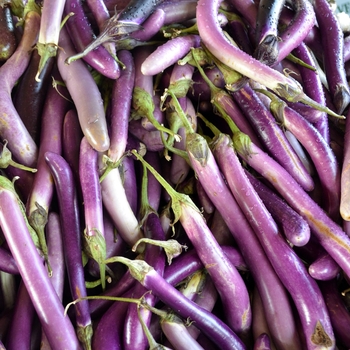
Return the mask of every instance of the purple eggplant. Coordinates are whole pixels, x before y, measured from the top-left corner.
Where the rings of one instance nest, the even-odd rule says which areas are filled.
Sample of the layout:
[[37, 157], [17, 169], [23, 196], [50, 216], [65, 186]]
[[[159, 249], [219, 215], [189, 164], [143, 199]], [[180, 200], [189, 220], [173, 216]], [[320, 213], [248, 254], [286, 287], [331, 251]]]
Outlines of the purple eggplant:
[[74, 328], [69, 318], [64, 315], [64, 308], [50, 280], [42, 260], [37, 251], [32, 240], [19, 203], [11, 182], [5, 178], [1, 176], [1, 189], [0, 196], [1, 210], [0, 223], [7, 242], [14, 258], [31, 299], [36, 310], [44, 330], [53, 349], [79, 349], [80, 347]]
[[79, 61], [69, 65], [64, 64], [66, 57], [74, 51], [71, 41], [66, 30], [62, 28], [60, 35], [59, 45], [63, 48], [59, 51], [58, 58], [58, 69], [65, 83], [77, 110], [81, 128], [84, 134], [93, 148], [100, 152], [107, 151], [110, 144], [105, 113], [101, 94], [92, 76], [84, 62]]

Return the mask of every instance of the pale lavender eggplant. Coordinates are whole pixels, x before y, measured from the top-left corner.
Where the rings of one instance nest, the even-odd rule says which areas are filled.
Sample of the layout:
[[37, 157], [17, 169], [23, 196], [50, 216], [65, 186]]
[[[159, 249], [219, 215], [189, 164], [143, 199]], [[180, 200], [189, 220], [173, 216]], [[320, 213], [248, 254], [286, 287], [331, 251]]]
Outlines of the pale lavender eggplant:
[[118, 232], [126, 243], [131, 247], [143, 236], [137, 219], [129, 204], [122, 181], [120, 173], [118, 168], [116, 168], [111, 170], [101, 183], [102, 197], [102, 201], [104, 206], [110, 215], [115, 225]]
[[[81, 229], [79, 208], [77, 200], [77, 192], [72, 171], [68, 164], [63, 157], [52, 152], [45, 152], [45, 159], [49, 167], [53, 177], [57, 194], [60, 211], [60, 215], [62, 234], [62, 238], [65, 249], [64, 254], [71, 295], [74, 300], [87, 295], [82, 257]], [[78, 328], [77, 333], [80, 341], [87, 346], [91, 341], [92, 333], [92, 329], [89, 305], [87, 300], [83, 300], [75, 305], [76, 314], [76, 323]]]
[[183, 57], [189, 52], [191, 48], [199, 46], [200, 42], [200, 37], [197, 35], [187, 35], [170, 39], [165, 43], [159, 46], [146, 58], [142, 64], [141, 68], [141, 72], [145, 75], [155, 75], [162, 72]]
[[[334, 348], [335, 342], [334, 336], [327, 309], [319, 289], [315, 281], [311, 278], [302, 262], [278, 232], [277, 226], [248, 179], [232, 146], [232, 144], [228, 136], [220, 136], [215, 142], [215, 147], [214, 154], [231, 190], [245, 215], [252, 226], [271, 263], [280, 279], [290, 294], [298, 311], [300, 318], [308, 349], [317, 349], [320, 345], [330, 349]], [[315, 332], [322, 332], [324, 339], [315, 342]]]
[[105, 113], [101, 94], [92, 76], [84, 62], [78, 61], [73, 64], [68, 65], [64, 64], [67, 57], [75, 51], [65, 28], [61, 28], [59, 44], [62, 48], [58, 54], [58, 68], [64, 82], [76, 107], [82, 131], [94, 149], [100, 152], [107, 151], [110, 144]]
[[11, 151], [15, 159], [22, 164], [32, 167], [36, 165], [38, 154], [37, 146], [24, 125], [13, 104], [11, 94], [15, 84], [25, 70], [29, 63], [30, 57], [30, 52], [33, 46], [36, 42], [40, 24], [40, 15], [33, 11], [31, 11], [26, 15], [23, 35], [19, 44], [16, 50], [8, 60], [0, 67], [0, 107], [2, 111], [1, 115], [1, 119], [0, 135], [2, 140], [6, 139], [8, 142], [8, 147]]
[[320, 29], [323, 52], [323, 62], [329, 88], [336, 110], [340, 114], [342, 114], [350, 102], [350, 91], [344, 68], [343, 47], [344, 34], [343, 34], [336, 16], [328, 2], [324, 0], [315, 0], [312, 2], [318, 25]]
[[41, 19], [38, 40], [36, 47], [41, 58], [39, 64], [37, 73], [35, 79], [40, 81], [40, 76], [42, 71], [50, 58], [51, 57], [55, 57], [57, 53], [60, 30], [61, 23], [65, 5], [66, 0], [61, 0], [57, 1], [47, 1], [42, 5], [41, 12]]
[[296, 246], [303, 246], [310, 240], [310, 229], [306, 221], [288, 205], [285, 201], [269, 188], [247, 171], [246, 174], [250, 182], [268, 210], [274, 219], [283, 229], [285, 235], [289, 242]]
[[[273, 337], [275, 343], [283, 349], [299, 348], [299, 336], [297, 332], [293, 314], [286, 290], [277, 276], [259, 242], [254, 232], [228, 188], [209, 148], [205, 140], [198, 135], [193, 134], [192, 143], [187, 145], [188, 152], [191, 163], [198, 177], [206, 191], [225, 221], [233, 236], [261, 294], [268, 322], [275, 325]], [[260, 274], [263, 269], [264, 274]]]
[[[221, 248], [216, 241], [197, 208], [193, 208], [193, 204], [187, 203], [181, 203], [181, 215], [179, 219], [185, 231], [212, 279], [220, 295], [223, 304], [225, 308], [225, 316], [230, 327], [243, 339], [248, 335], [251, 324], [251, 308], [247, 290], [241, 276], [226, 256]], [[236, 285], [233, 291], [229, 286]]]
[[[66, 0], [65, 7], [65, 16], [71, 13], [75, 14], [68, 19], [67, 24], [69, 35], [74, 43], [75, 50], [80, 51], [94, 39], [94, 33], [92, 32], [91, 25], [86, 16], [83, 9], [81, 0]], [[111, 79], [117, 79], [120, 74], [120, 68], [114, 57], [112, 57], [105, 47], [99, 47], [85, 55], [84, 60], [92, 67], [98, 71], [103, 75]], [[65, 58], [65, 60], [76, 53], [72, 51]]]
[[313, 189], [314, 184], [310, 175], [286, 138], [282, 130], [276, 122], [272, 114], [262, 103], [257, 94], [249, 85], [245, 85], [243, 88], [233, 93], [233, 97], [245, 114], [259, 136], [262, 143], [268, 151], [270, 155], [286, 168], [288, 171], [305, 190], [309, 191]]
[[[23, 214], [20, 208], [15, 194], [8, 188], [9, 184], [5, 185], [5, 189], [3, 183], [0, 195], [1, 211], [0, 220], [4, 235], [14, 258], [31, 299], [39, 317], [42, 326], [49, 340], [52, 349], [78, 349], [80, 348], [74, 328], [69, 318], [64, 315], [64, 308], [53, 287], [46, 270], [29, 233]], [[20, 231], [20, 235], [15, 233]]]
[[338, 288], [336, 279], [330, 280], [332, 281], [319, 282], [319, 285], [329, 312], [331, 319], [334, 331], [338, 342], [343, 346], [347, 348], [350, 346], [350, 335], [349, 333], [350, 315]]
[[110, 145], [108, 151], [108, 155], [113, 161], [117, 161], [122, 156], [125, 151], [128, 135], [128, 124], [130, 116], [131, 105], [133, 86], [134, 88], [135, 71], [134, 62], [132, 53], [126, 50], [121, 50], [119, 53], [119, 59], [125, 65], [125, 69], [122, 70], [119, 78], [115, 80], [113, 86], [109, 119], [110, 117], [110, 127], [109, 131], [110, 137]]
[[10, 323], [6, 333], [7, 338], [5, 344], [7, 349], [11, 350], [22, 349], [22, 350], [30, 348], [31, 341], [32, 335], [32, 331], [34, 318], [36, 311], [31, 300], [31, 298], [26, 288], [26, 287], [22, 280], [17, 291], [17, 295]]
[[197, 327], [222, 348], [241, 350], [245, 349], [245, 346], [235, 333], [222, 321], [213, 314], [195, 304], [182, 295], [182, 293], [168, 283], [150, 266], [142, 260], [133, 260], [126, 259], [120, 260], [120, 257], [110, 259], [111, 263], [113, 260], [125, 263], [127, 263], [132, 275], [149, 290], [163, 302], [173, 309], [176, 313], [185, 318], [189, 318], [196, 323]]
[[337, 277], [341, 271], [341, 270], [338, 264], [330, 257], [328, 253], [325, 253], [320, 256], [313, 262], [309, 265], [308, 271], [311, 277], [312, 277], [316, 280], [320, 280], [325, 281], [333, 279]]
[[[220, 0], [199, 0], [197, 7], [197, 23], [200, 37], [205, 45], [214, 56], [231, 68], [248, 77], [262, 84], [271, 89], [283, 94], [286, 97], [293, 99], [301, 97], [302, 91], [300, 86], [291, 78], [283, 75], [255, 59], [235, 46], [225, 37], [218, 21], [218, 8], [222, 1]], [[252, 14], [256, 9], [254, 2], [248, 2], [246, 7], [253, 9], [252, 13], [244, 12], [245, 17]], [[255, 28], [255, 18], [253, 26]]]
[[198, 343], [191, 335], [188, 330], [188, 328], [184, 323], [178, 316], [174, 315], [169, 315], [169, 317], [165, 317], [161, 319], [160, 324], [163, 332], [173, 347], [178, 350], [185, 350], [189, 349], [196, 350], [204, 350], [204, 348], [198, 344]]

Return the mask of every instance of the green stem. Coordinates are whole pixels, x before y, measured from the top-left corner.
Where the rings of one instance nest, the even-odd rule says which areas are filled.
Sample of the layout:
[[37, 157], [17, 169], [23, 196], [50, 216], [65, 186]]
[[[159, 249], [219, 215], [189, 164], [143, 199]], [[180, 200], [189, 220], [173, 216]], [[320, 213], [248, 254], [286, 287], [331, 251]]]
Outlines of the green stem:
[[161, 247], [163, 248], [166, 254], [168, 260], [168, 264], [170, 265], [172, 261], [172, 259], [177, 257], [181, 254], [183, 249], [187, 250], [187, 246], [185, 245], [181, 245], [177, 240], [171, 239], [170, 239], [166, 241], [155, 240], [147, 238], [140, 238], [135, 244], [132, 248], [132, 251], [136, 251], [139, 244], [144, 243], [146, 243]]

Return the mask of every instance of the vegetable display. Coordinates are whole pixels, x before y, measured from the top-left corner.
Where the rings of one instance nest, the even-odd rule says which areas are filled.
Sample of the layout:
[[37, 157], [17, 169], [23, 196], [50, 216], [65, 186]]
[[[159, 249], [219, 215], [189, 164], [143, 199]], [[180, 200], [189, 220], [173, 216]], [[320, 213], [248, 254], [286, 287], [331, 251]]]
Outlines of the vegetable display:
[[346, 350], [350, 348], [350, 124], [350, 17], [337, 11], [333, 2], [323, 0], [0, 0], [0, 349], [130, 350], [191, 349], [216, 350]]

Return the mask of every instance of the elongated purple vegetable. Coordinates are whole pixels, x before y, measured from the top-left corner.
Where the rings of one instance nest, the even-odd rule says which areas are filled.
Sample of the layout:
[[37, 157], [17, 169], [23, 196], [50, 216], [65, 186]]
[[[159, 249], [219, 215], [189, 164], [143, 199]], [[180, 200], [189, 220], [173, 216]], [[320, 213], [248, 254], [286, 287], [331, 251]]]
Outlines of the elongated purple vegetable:
[[128, 125], [131, 107], [132, 93], [134, 85], [135, 71], [133, 57], [129, 51], [125, 50], [121, 50], [119, 53], [119, 58], [126, 68], [121, 73], [120, 77], [116, 80], [113, 87], [111, 104], [110, 119], [110, 146], [108, 151], [108, 155], [113, 161], [117, 161], [122, 156], [125, 151], [128, 135]]
[[[91, 27], [91, 25], [86, 16], [83, 9], [81, 0], [66, 0], [65, 7], [65, 15], [75, 14], [69, 18], [67, 22], [68, 32], [74, 43], [75, 50], [80, 51], [93, 40], [94, 36]], [[101, 46], [90, 52], [84, 57], [85, 62], [105, 76], [111, 79], [117, 79], [120, 74], [120, 69], [118, 64], [115, 59], [105, 48]], [[68, 60], [70, 55], [74, 55], [76, 52], [70, 52], [68, 56], [64, 58], [70, 63]]]
[[165, 43], [157, 47], [155, 51], [144, 61], [142, 65], [141, 70], [144, 75], [155, 75], [163, 71], [170, 66], [175, 63], [182, 58], [189, 52], [192, 47], [199, 47], [200, 39], [198, 35], [185, 35], [187, 36], [177, 37], [169, 40]]
[[42, 71], [50, 57], [55, 57], [57, 53], [59, 38], [61, 22], [65, 4], [66, 0], [47, 0], [43, 5], [41, 11], [41, 21], [38, 41], [36, 47], [41, 58], [40, 61], [35, 79], [40, 81], [40, 76]]
[[194, 19], [196, 15], [196, 9], [197, 1], [193, 0], [184, 0], [186, 1], [174, 2], [170, 2], [166, 1], [159, 5], [159, 8], [163, 10], [165, 13], [164, 25], [184, 22], [187, 20]]
[[142, 28], [132, 33], [131, 33], [130, 37], [137, 40], [141, 41], [145, 41], [149, 40], [159, 32], [161, 28], [164, 24], [165, 16], [166, 16], [165, 12], [161, 9], [156, 9], [145, 21], [142, 26]]
[[[188, 140], [187, 149], [191, 163], [198, 177], [210, 198], [221, 214], [232, 234], [252, 275], [257, 286], [263, 302], [268, 322], [275, 325], [272, 331], [274, 342], [281, 348], [290, 349], [294, 347], [299, 348], [299, 339], [290, 303], [285, 289], [273, 268], [251, 226], [241, 210], [227, 186], [210, 150], [208, 145], [204, 139], [197, 134], [187, 135]], [[264, 274], [260, 274], [263, 269]], [[278, 323], [277, 318], [281, 320]]]
[[137, 218], [133, 212], [127, 199], [118, 167], [111, 170], [101, 183], [102, 195], [102, 200], [105, 207], [109, 213], [119, 233], [125, 242], [131, 247], [137, 242], [137, 240], [143, 237]]
[[12, 315], [11, 322], [7, 331], [6, 348], [10, 350], [21, 349], [29, 348], [31, 343], [33, 324], [35, 314], [35, 310], [29, 294], [25, 285], [22, 280], [17, 291], [17, 296]]
[[86, 46], [82, 52], [76, 55], [71, 55], [68, 60], [69, 63], [80, 58], [85, 56], [97, 48], [103, 43], [113, 41], [117, 41], [126, 37], [131, 33], [140, 28], [140, 26], [157, 7], [157, 6], [161, 4], [163, 0], [131, 0], [127, 6], [119, 13], [117, 13], [108, 20], [104, 28], [95, 39]]
[[307, 221], [313, 233], [323, 247], [329, 254], [339, 265], [347, 275], [350, 275], [350, 270], [348, 262], [350, 258], [350, 239], [334, 221], [329, 218], [329, 217], [293, 179], [292, 177], [269, 156], [251, 143], [248, 149], [244, 147], [238, 138], [234, 139], [235, 147], [238, 153], [250, 166], [267, 179], [288, 203], [293, 208]]
[[11, 94], [13, 88], [18, 79], [22, 75], [29, 63], [31, 47], [35, 44], [40, 24], [40, 17], [38, 13], [31, 11], [26, 14], [23, 36], [16, 50], [13, 54], [0, 69], [0, 108], [2, 112], [0, 120], [0, 137], [8, 141], [8, 146], [17, 161], [28, 166], [35, 166], [37, 159], [37, 147], [33, 139], [24, 125], [13, 104]]
[[19, 272], [15, 261], [13, 257], [10, 252], [6, 249], [2, 247], [0, 247], [0, 265], [1, 263], [0, 270], [2, 271], [11, 274], [18, 274]]
[[213, 314], [191, 302], [176, 289], [169, 284], [151, 267], [145, 262], [141, 260], [133, 260], [135, 261], [120, 257], [116, 257], [107, 260], [106, 263], [117, 261], [128, 265], [131, 273], [134, 277], [155, 295], [182, 317], [189, 318], [196, 323], [196, 326], [200, 329], [217, 344], [222, 348], [229, 349], [242, 350], [246, 348], [236, 334], [224, 323]]
[[278, 55], [278, 41], [279, 41], [277, 28], [280, 14], [284, 5], [285, 0], [263, 0], [259, 2], [258, 9], [257, 20], [256, 24], [255, 33], [257, 44], [255, 51], [255, 57], [262, 62], [266, 63], [268, 65], [272, 66], [275, 62]]
[[[300, 44], [301, 44], [310, 31], [314, 26], [316, 21], [315, 14], [311, 5], [310, 2], [303, 0], [296, 1], [288, 1], [294, 11], [292, 19], [286, 23], [287, 27], [280, 34], [281, 39], [278, 44], [278, 55], [277, 62], [281, 62], [290, 52]], [[284, 13], [283, 11], [280, 17], [283, 24]]]
[[[213, 236], [204, 219], [196, 205], [192, 202], [188, 196], [180, 194], [170, 187], [162, 177], [149, 167], [148, 163], [144, 163], [167, 191], [172, 198], [172, 209], [176, 208], [175, 217], [175, 221], [180, 221], [188, 237], [195, 248], [202, 262], [205, 266], [215, 285], [227, 310], [231, 310], [225, 314], [228, 324], [243, 338], [247, 337], [250, 329], [251, 318], [250, 303], [246, 287], [242, 278], [234, 267], [227, 258]], [[234, 291], [229, 287], [235, 285]], [[138, 159], [142, 159], [137, 154]]]
[[315, 0], [312, 2], [316, 16], [316, 17], [321, 34], [321, 39], [323, 50], [323, 60], [329, 88], [337, 112], [341, 114], [350, 103], [350, 92], [344, 69], [343, 46], [344, 35], [340, 27], [339, 23], [328, 2], [324, 0]]
[[[148, 345], [146, 334], [144, 334], [142, 321], [148, 328], [150, 324], [152, 315], [150, 310], [145, 309], [137, 310], [138, 306], [136, 305], [130, 304], [125, 318], [124, 335], [124, 346], [125, 350], [142, 349], [146, 349]], [[145, 238], [160, 241], [165, 241], [165, 235], [158, 216], [150, 205], [148, 189], [148, 171], [144, 168], [142, 179], [140, 215], [143, 223], [143, 227]], [[144, 260], [151, 266], [162, 276], [165, 268], [165, 255], [163, 249], [155, 245], [147, 245], [144, 249]], [[139, 283], [133, 290], [132, 296], [135, 298], [141, 298], [143, 295], [147, 304], [153, 307], [156, 303], [157, 299], [154, 295], [147, 293], [148, 290]], [[139, 319], [140, 316], [142, 320]]]
[[270, 189], [248, 172], [246, 172], [246, 175], [266, 207], [269, 211], [276, 222], [280, 224], [283, 229], [285, 235], [292, 244], [298, 246], [303, 246], [310, 240], [310, 229], [306, 221], [287, 204], [286, 202]]
[[[243, 75], [256, 81], [264, 85], [289, 101], [295, 102], [299, 101], [313, 106], [319, 108], [323, 109], [325, 108], [316, 103], [306, 96], [301, 87], [292, 77], [286, 76], [255, 59], [235, 46], [226, 38], [221, 29], [218, 19], [218, 8], [222, 1], [220, 0], [199, 0], [197, 8], [197, 15], [196, 15], [199, 34], [202, 41], [212, 54], [229, 67], [235, 70]], [[331, 110], [327, 109], [327, 113], [334, 114]]]
[[[68, 111], [64, 117], [62, 135], [62, 154], [64, 158], [68, 163], [73, 172], [74, 178], [77, 184], [79, 180], [79, 161], [80, 145], [81, 141], [84, 136], [81, 129], [77, 113], [74, 108]], [[80, 198], [82, 197], [80, 188], [78, 185], [77, 191]]]
[[215, 141], [214, 152], [215, 155], [231, 190], [240, 206], [251, 224], [276, 272], [293, 299], [302, 323], [307, 345], [309, 349], [317, 349], [321, 346], [331, 349], [334, 347], [335, 341], [327, 309], [321, 296], [320, 290], [314, 280], [308, 274], [302, 262], [280, 235], [276, 224], [269, 213], [247, 178], [228, 136], [221, 136]]
[[188, 331], [188, 329], [182, 320], [178, 316], [170, 314], [169, 316], [161, 319], [160, 324], [163, 332], [174, 348], [178, 350], [184, 350], [188, 349], [199, 350], [204, 350], [204, 348], [198, 344], [198, 342], [192, 337]]
[[[69, 106], [69, 102], [60, 94], [67, 94], [66, 88], [60, 87], [58, 91], [51, 86], [47, 93], [46, 100], [43, 108], [40, 144], [38, 159], [37, 169], [26, 205], [26, 210], [30, 223], [36, 231], [40, 240], [41, 249], [47, 261], [47, 255], [44, 231], [54, 191], [54, 185], [51, 173], [45, 161], [45, 152], [49, 151], [61, 154], [62, 150], [62, 129], [64, 116]], [[50, 263], [46, 261], [49, 270], [50, 272]]]
[[[79, 211], [77, 200], [77, 195], [72, 172], [68, 164], [63, 157], [52, 152], [45, 152], [45, 159], [50, 169], [54, 180], [59, 202], [61, 224], [62, 230], [62, 237], [65, 250], [64, 254], [72, 298], [75, 299], [87, 296], [81, 250], [81, 233]], [[76, 314], [77, 332], [80, 341], [89, 348], [91, 342], [92, 332], [91, 318], [87, 299], [75, 305]]]
[[89, 257], [93, 259], [99, 264], [100, 270], [100, 277], [102, 288], [105, 289], [105, 265], [103, 262], [106, 258], [106, 244], [104, 235], [103, 210], [101, 188], [99, 177], [98, 160], [99, 156], [97, 151], [92, 148], [87, 139], [83, 137], [80, 147], [79, 168], [80, 183], [83, 197], [85, 226], [84, 233], [84, 250]]
[[41, 132], [41, 124], [43, 108], [46, 96], [50, 83], [52, 83], [52, 70], [54, 63], [54, 59], [47, 60], [47, 63], [41, 73], [40, 82], [36, 81], [35, 78], [36, 73], [40, 59], [38, 52], [34, 50], [32, 53], [30, 61], [26, 70], [22, 76], [16, 88], [14, 96], [14, 104], [16, 109], [28, 131], [36, 143], [39, 144]]
[[350, 315], [338, 288], [336, 279], [330, 280], [332, 281], [318, 282], [323, 295], [324, 299], [329, 311], [333, 327], [338, 341], [346, 348], [350, 346], [350, 336], [348, 330], [350, 319]]
[[103, 107], [103, 103], [100, 92], [93, 78], [84, 62], [79, 61], [74, 64], [68, 65], [65, 64], [66, 57], [74, 51], [70, 39], [66, 30], [63, 27], [60, 33], [60, 39], [59, 44], [63, 49], [59, 51], [57, 64], [60, 73], [75, 104], [77, 110], [81, 128], [84, 134], [93, 148], [100, 152], [107, 151], [109, 147], [110, 143], [107, 127], [105, 112]]
[[4, 235], [17, 264], [19, 270], [38, 315], [43, 328], [49, 340], [52, 349], [79, 349], [80, 347], [76, 336], [75, 331], [69, 318], [65, 316], [63, 306], [56, 293], [50, 281], [46, 270], [29, 233], [26, 223], [11, 182], [5, 178], [1, 177], [0, 204], [1, 202], [0, 222]]
[[268, 325], [266, 320], [264, 308], [258, 291], [256, 287], [255, 287], [252, 292], [252, 306], [253, 314], [252, 329], [254, 341], [258, 339], [261, 334], [267, 334], [271, 339], [271, 336]]
[[308, 271], [311, 276], [312, 277], [316, 280], [321, 280], [325, 281], [330, 280], [336, 278], [341, 271], [341, 270], [338, 264], [331, 258], [329, 254], [325, 253], [326, 254], [323, 254], [319, 257], [309, 266]]
[[[65, 273], [64, 252], [61, 229], [60, 223], [60, 219], [58, 214], [54, 212], [50, 212], [48, 218], [48, 222], [46, 227], [47, 239], [48, 251], [50, 264], [52, 271], [52, 275], [50, 279], [59, 298], [62, 300], [63, 296], [64, 284]], [[47, 338], [44, 332], [42, 332], [41, 345], [41, 350], [50, 350], [50, 345]]]
[[272, 114], [262, 103], [257, 95], [250, 86], [246, 84], [243, 88], [233, 93], [233, 97], [257, 132], [261, 139], [263, 144], [269, 152], [269, 154], [287, 169], [288, 171], [305, 190], [309, 191], [313, 189], [314, 183], [309, 173], [289, 143], [279, 125], [275, 122]]
[[291, 132], [295, 135], [307, 151], [314, 164], [320, 179], [323, 189], [324, 203], [323, 207], [334, 221], [339, 217], [340, 189], [340, 171], [338, 163], [332, 150], [326, 141], [318, 131], [299, 114], [291, 108], [286, 105], [283, 101], [278, 102], [276, 97], [272, 97], [270, 107], [276, 118]]
[[0, 61], [3, 62], [7, 60], [12, 55], [15, 50], [17, 46], [17, 41], [14, 28], [14, 23], [11, 11], [9, 6], [2, 6], [0, 10], [0, 26], [2, 35], [0, 41]]
[[[125, 302], [114, 301], [110, 307], [103, 315], [98, 321], [96, 327], [93, 337], [92, 342], [92, 349], [100, 349], [121, 350], [123, 349], [123, 340], [122, 336], [123, 332], [125, 316], [129, 305]], [[131, 297], [131, 290], [123, 295], [123, 297]]]
[[[321, 104], [326, 104], [326, 100], [320, 76], [317, 72], [304, 66], [300, 65], [299, 70], [303, 80], [303, 86], [305, 93], [309, 96], [314, 100]], [[329, 135], [328, 116], [323, 112], [318, 111], [314, 109], [309, 108], [310, 111], [317, 119], [315, 126], [319, 131], [326, 141], [329, 142]], [[302, 42], [293, 52], [293, 54], [304, 62], [311, 66], [315, 67], [316, 63], [314, 57], [310, 52], [307, 46]]]
[[[341, 217], [346, 221], [350, 221], [350, 198], [349, 183], [350, 173], [349, 174], [350, 166], [349, 168], [350, 161], [350, 123], [346, 123], [345, 130], [344, 141], [342, 162], [341, 179], [340, 208], [339, 209]], [[347, 113], [347, 117], [350, 115]]]

